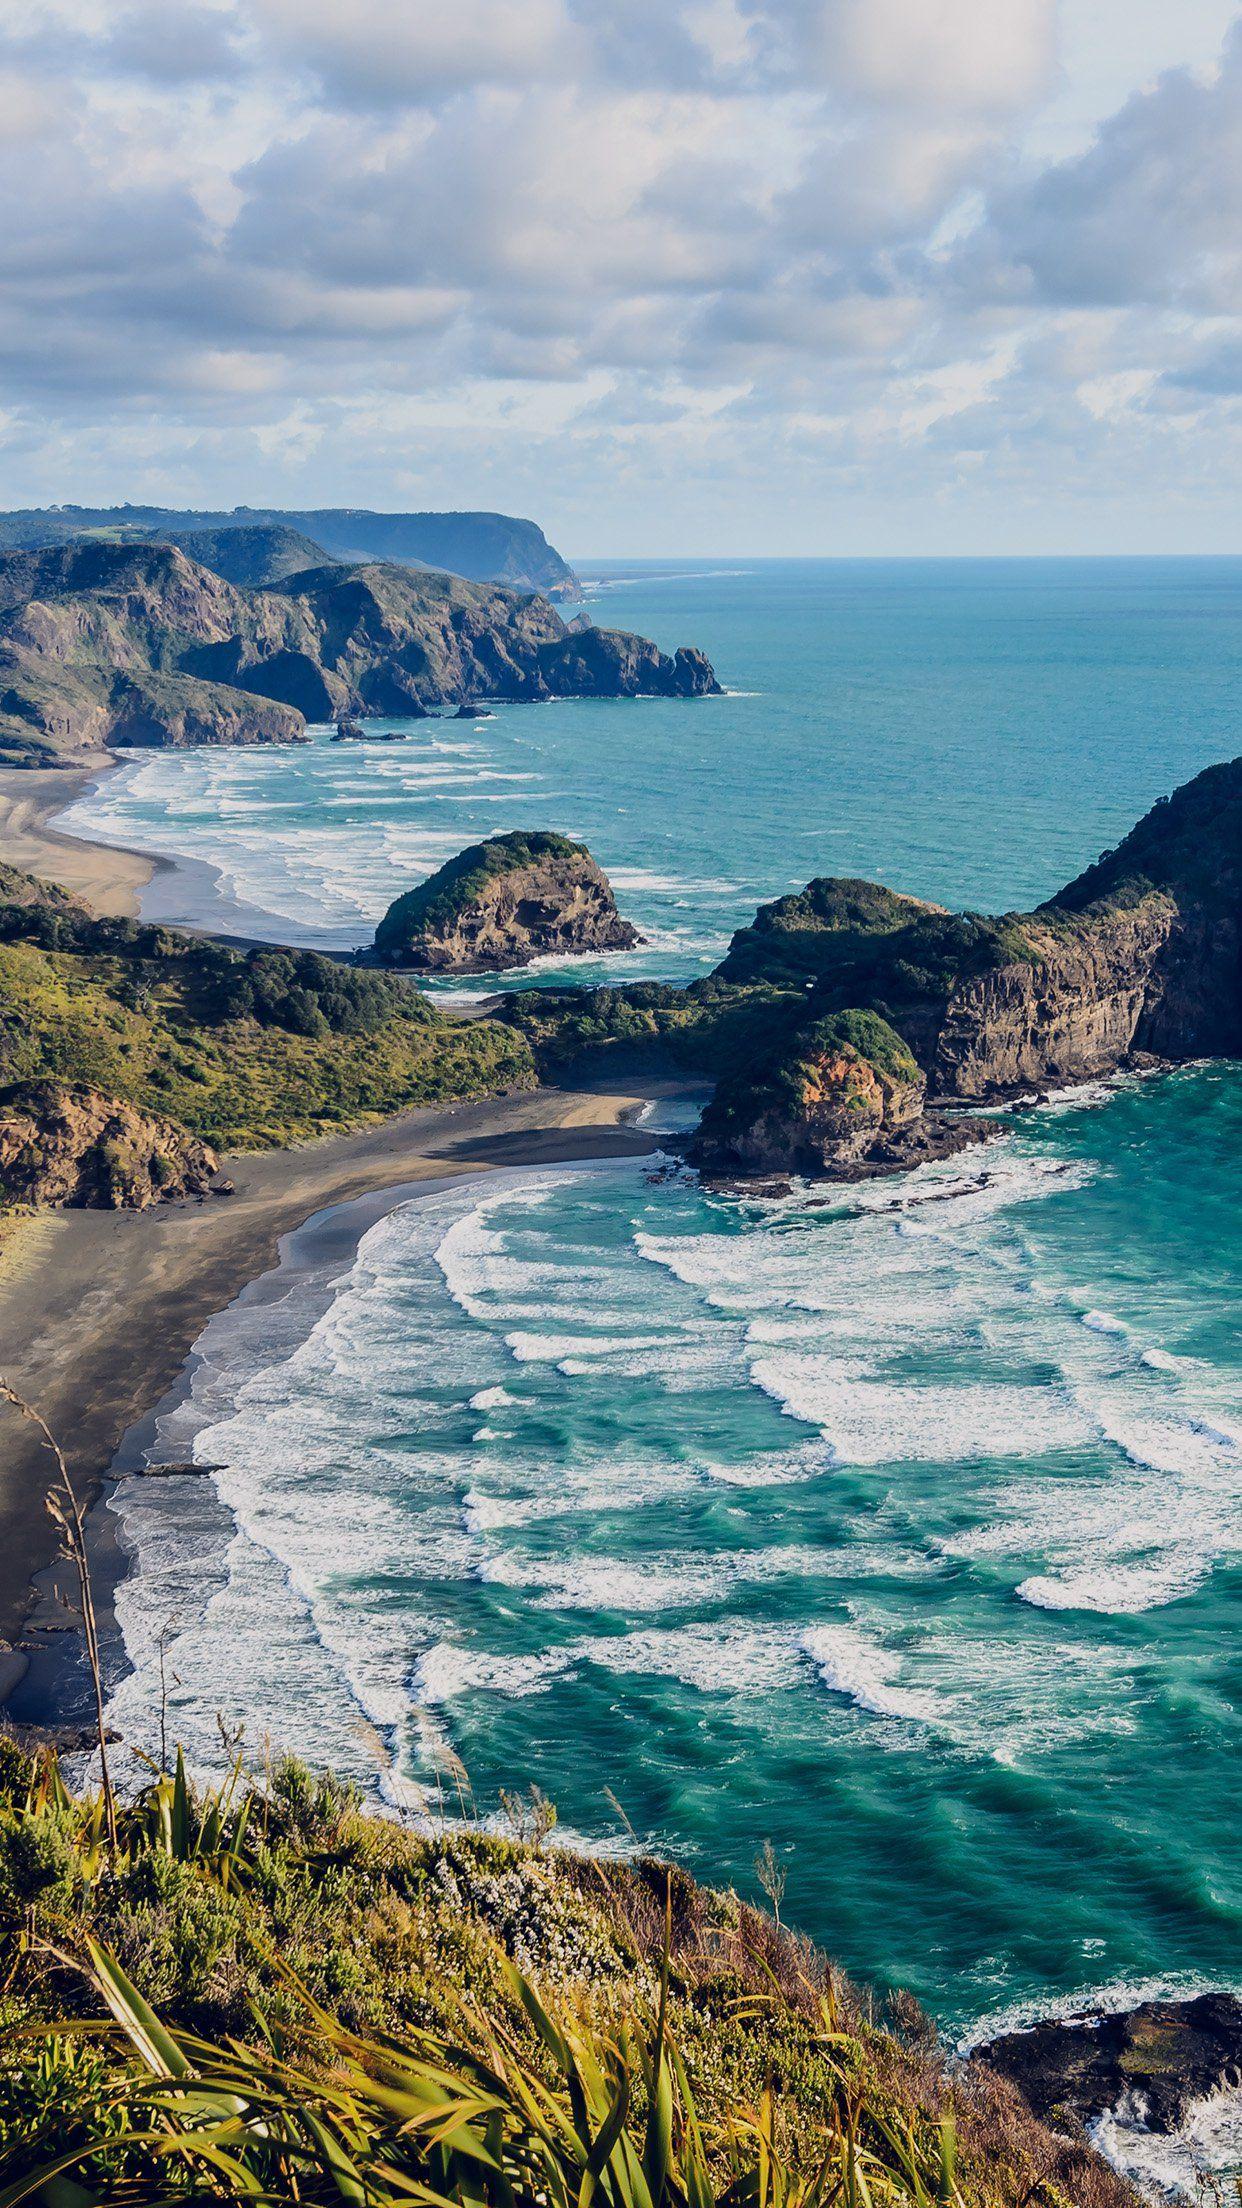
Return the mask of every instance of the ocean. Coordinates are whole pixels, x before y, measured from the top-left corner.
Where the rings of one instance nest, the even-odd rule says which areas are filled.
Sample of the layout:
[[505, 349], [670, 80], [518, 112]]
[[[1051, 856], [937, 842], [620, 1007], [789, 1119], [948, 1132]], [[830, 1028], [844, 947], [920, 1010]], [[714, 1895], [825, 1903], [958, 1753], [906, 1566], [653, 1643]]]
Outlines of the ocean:
[[[491, 1176], [373, 1216], [353, 1249], [296, 1236], [283, 1271], [212, 1323], [161, 1440], [170, 1461], [192, 1450], [212, 1477], [120, 1483], [115, 1501], [137, 1564], [117, 1603], [132, 1668], [115, 1688], [114, 1719], [141, 1741], [166, 1722], [207, 1765], [232, 1727], [344, 1767], [388, 1799], [495, 1808], [499, 1790], [535, 1782], [592, 1845], [653, 1847], [752, 1894], [765, 1839], [788, 1871], [784, 1912], [874, 1986], [908, 1985], [952, 2033], [1140, 1990], [1240, 1984], [1237, 1594], [1242, 1506], [1242, 1072], [1208, 1064], [1069, 1092], [1017, 1120], [1005, 1142], [895, 1179], [747, 1204], [706, 1195], [686, 1171], [632, 1160]], [[161, 876], [151, 905], [247, 933], [341, 948], [365, 940], [388, 899], [474, 837], [515, 825], [551, 826], [587, 839], [648, 941], [639, 952], [532, 975], [693, 977], [761, 901], [822, 872], [865, 874], [953, 905], [998, 910], [1046, 897], [1176, 783], [1238, 749], [1242, 561], [800, 562], [593, 570], [598, 617], [708, 649], [730, 694], [716, 700], [501, 708], [477, 723], [419, 723], [408, 744], [136, 757], [71, 812], [74, 830], [202, 862], [192, 878]]]

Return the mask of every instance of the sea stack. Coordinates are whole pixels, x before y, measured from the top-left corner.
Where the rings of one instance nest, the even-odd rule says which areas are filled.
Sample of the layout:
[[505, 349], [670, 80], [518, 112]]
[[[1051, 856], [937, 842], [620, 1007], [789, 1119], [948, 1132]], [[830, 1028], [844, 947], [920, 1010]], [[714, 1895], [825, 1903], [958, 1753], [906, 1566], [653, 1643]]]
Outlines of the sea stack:
[[620, 914], [608, 879], [584, 846], [548, 831], [520, 831], [500, 835], [464, 850], [421, 885], [395, 900], [377, 928], [372, 956], [383, 964], [439, 973], [479, 973], [521, 966], [541, 956], [570, 956], [632, 949], [641, 941], [637, 930]]

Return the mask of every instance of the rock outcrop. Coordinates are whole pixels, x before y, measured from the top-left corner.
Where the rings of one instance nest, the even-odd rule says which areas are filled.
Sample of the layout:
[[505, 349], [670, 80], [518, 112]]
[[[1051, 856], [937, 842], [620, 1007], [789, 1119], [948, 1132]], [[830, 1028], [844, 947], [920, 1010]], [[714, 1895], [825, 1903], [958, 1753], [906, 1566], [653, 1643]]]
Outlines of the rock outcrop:
[[1081, 2125], [1125, 2105], [1153, 2132], [1168, 2133], [1180, 2128], [1194, 2104], [1226, 2090], [1242, 2087], [1242, 2002], [1235, 1994], [1206, 1993], [1189, 2000], [1152, 2000], [1124, 2013], [1093, 2012], [1007, 2034], [974, 2050], [974, 2058], [1013, 2080], [1036, 2117], [1060, 2125], [1068, 2118]]
[[1160, 1060], [1242, 1055], [1242, 765], [1242, 760], [1209, 769], [1152, 809], [1119, 846], [1037, 911], [993, 917], [953, 913], [865, 881], [823, 877], [761, 909], [713, 974], [679, 992], [649, 984], [596, 992], [573, 1003], [532, 994], [505, 1012], [550, 1067], [599, 1049], [659, 1052], [718, 1083], [689, 1155], [708, 1172], [733, 1176], [806, 1172], [851, 1177], [946, 1154], [997, 1131], [995, 1122], [960, 1115], [963, 1103], [990, 1103]]
[[376, 931], [373, 956], [385, 964], [438, 973], [479, 973], [523, 965], [542, 955], [568, 956], [631, 949], [641, 940], [633, 926], [620, 915], [609, 882], [586, 848], [558, 835], [538, 831], [500, 835], [463, 851], [427, 881], [393, 902]]
[[703, 695], [718, 688], [708, 662], [694, 650], [668, 656], [643, 639], [605, 630], [569, 631], [546, 599], [393, 565], [322, 565], [269, 588], [241, 589], [171, 545], [82, 541], [51, 549], [0, 556], [0, 760], [45, 765], [106, 744], [289, 742], [303, 737], [306, 723], [372, 715], [420, 717], [470, 700], [538, 701], [571, 696]]
[[796, 1031], [786, 1053], [748, 1078], [723, 1083], [704, 1114], [690, 1154], [709, 1172], [746, 1175], [821, 1174], [830, 1166], [842, 1175], [859, 1166], [881, 1140], [893, 1141], [922, 1115], [926, 1082], [911, 1053], [887, 1024], [868, 1013], [833, 1014]]
[[0, 1192], [7, 1201], [43, 1206], [106, 1209], [145, 1208], [178, 1196], [207, 1193], [219, 1168], [211, 1148], [172, 1122], [141, 1111], [127, 1102], [104, 1096], [89, 1086], [45, 1080], [21, 1084], [0, 1092]]

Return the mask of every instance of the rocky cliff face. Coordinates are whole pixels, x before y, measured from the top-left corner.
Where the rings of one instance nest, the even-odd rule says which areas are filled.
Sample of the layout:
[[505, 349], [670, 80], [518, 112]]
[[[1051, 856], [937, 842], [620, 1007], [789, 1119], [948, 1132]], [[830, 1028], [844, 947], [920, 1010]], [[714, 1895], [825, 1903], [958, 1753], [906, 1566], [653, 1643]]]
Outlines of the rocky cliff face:
[[902, 1137], [922, 1116], [926, 1084], [914, 1057], [887, 1024], [867, 1012], [830, 1015], [795, 1032], [784, 1055], [749, 1079], [725, 1079], [703, 1117], [690, 1150], [691, 1160], [712, 1175], [853, 1174], [884, 1144], [899, 1153]]
[[564, 956], [632, 948], [641, 938], [619, 913], [607, 878], [584, 847], [547, 832], [502, 835], [462, 852], [425, 883], [393, 902], [375, 934], [374, 956], [384, 963], [430, 972], [475, 973], [523, 965], [542, 955]]
[[541, 1028], [537, 999], [528, 999], [519, 1018], [550, 1061], [558, 1034], [594, 1048], [629, 1037], [672, 1052], [681, 1065], [717, 1075], [718, 1087], [690, 1154], [713, 1173], [779, 1175], [793, 1171], [854, 1176], [958, 1149], [996, 1127], [945, 1112], [960, 1101], [999, 1101], [1033, 1089], [1106, 1075], [1129, 1063], [1242, 1055], [1242, 760], [1208, 770], [1148, 813], [1121, 845], [1036, 912], [995, 917], [950, 913], [870, 883], [824, 877], [762, 909], [712, 976], [682, 992], [600, 991], [584, 1013], [552, 1002]]
[[47, 1081], [24, 1083], [0, 1093], [0, 1192], [9, 1201], [43, 1206], [115, 1209], [148, 1207], [177, 1196], [206, 1193], [219, 1169], [213, 1150], [178, 1126], [83, 1085]]
[[535, 702], [561, 696], [702, 695], [719, 687], [703, 655], [684, 649], [671, 658], [643, 639], [596, 629], [569, 632], [547, 600], [396, 566], [319, 567], [272, 588], [240, 589], [169, 545], [84, 543], [0, 557], [0, 756], [12, 763], [48, 763], [106, 743], [298, 741], [308, 721], [372, 714], [414, 716], [488, 698]]
[[990, 972], [956, 981], [941, 1002], [902, 1007], [897, 1018], [925, 1060], [935, 1094], [981, 1099], [1029, 1087], [1093, 1078], [1114, 1070], [1139, 1044], [1149, 1001], [1176, 924], [1176, 909], [1169, 898], [1154, 894], [1132, 907], [1102, 911], [1087, 921], [1043, 923], [1033, 917], [1023, 925], [1023, 955], [1004, 960]]

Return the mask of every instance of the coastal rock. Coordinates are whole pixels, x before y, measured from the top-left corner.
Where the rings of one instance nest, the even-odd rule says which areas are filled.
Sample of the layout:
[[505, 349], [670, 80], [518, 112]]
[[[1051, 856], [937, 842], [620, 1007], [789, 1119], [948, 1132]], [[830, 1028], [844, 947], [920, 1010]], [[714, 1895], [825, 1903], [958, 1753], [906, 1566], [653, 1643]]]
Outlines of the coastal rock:
[[0, 556], [0, 759], [23, 764], [63, 761], [105, 744], [288, 742], [304, 736], [306, 723], [379, 715], [412, 718], [486, 698], [536, 703], [553, 697], [698, 696], [718, 687], [703, 654], [683, 649], [670, 658], [645, 639], [608, 631], [569, 632], [548, 600], [408, 566], [327, 563], [261, 588], [238, 588], [170, 544], [81, 540], [47, 550]]
[[[715, 980], [802, 994], [802, 1011], [858, 1020], [861, 1006], [880, 1019], [879, 1052], [856, 1036], [875, 1078], [870, 1087], [855, 1066], [808, 1071], [807, 1041], [824, 1029], [799, 1027], [789, 1051], [723, 1080], [691, 1153], [702, 1164], [725, 1154], [729, 1171], [771, 1172], [799, 1157], [801, 1171], [906, 1166], [996, 1133], [995, 1123], [924, 1114], [921, 1100], [996, 1099], [1109, 1075], [1126, 1065], [1242, 1053], [1242, 760], [1208, 770], [1152, 809], [1118, 847], [1036, 912], [992, 917], [946, 913], [871, 884], [825, 878], [761, 911], [752, 927], [738, 932]], [[898, 1037], [916, 1065], [923, 1091], [904, 1085], [898, 1125], [883, 1082], [892, 1062], [890, 1037]]]
[[1209, 769], [1152, 809], [1119, 846], [1037, 911], [993, 916], [954, 912], [867, 881], [824, 876], [760, 909], [713, 973], [679, 991], [649, 982], [585, 993], [527, 992], [500, 1014], [527, 1035], [541, 1065], [554, 1073], [602, 1052], [627, 1053], [716, 1079], [718, 1088], [687, 1154], [711, 1175], [768, 1176], [793, 1172], [845, 1176], [899, 1169], [951, 1154], [1001, 1131], [995, 1119], [960, 1115], [959, 1105], [1044, 1099], [1051, 1087], [1207, 1056], [1242, 1056], [1242, 760]]
[[155, 675], [138, 675], [117, 683], [112, 694], [113, 718], [107, 741], [117, 748], [182, 748], [195, 745], [286, 744], [306, 742], [305, 722], [301, 714], [277, 702], [246, 697], [226, 686], [185, 677], [171, 679]]
[[1002, 2036], [974, 2050], [974, 2058], [1012, 2080], [1037, 2118], [1061, 2124], [1068, 2118], [1084, 2125], [1124, 2103], [1151, 2130], [1165, 2134], [1180, 2128], [1193, 2104], [1242, 2083], [1242, 1999], [1219, 1991], [1183, 2001], [1149, 2001], [1122, 2013], [1093, 2012]]
[[540, 671], [554, 693], [585, 697], [605, 697], [646, 695], [688, 697], [721, 694], [721, 687], [706, 656], [695, 648], [679, 648], [671, 659], [647, 639], [622, 632], [575, 624], [540, 652]]
[[104, 1096], [89, 1086], [46, 1080], [15, 1085], [0, 1093], [0, 1196], [11, 1202], [44, 1206], [140, 1210], [174, 1197], [207, 1192], [218, 1168], [211, 1148], [172, 1122], [141, 1111], [129, 1103]]
[[895, 1032], [872, 1013], [848, 1012], [829, 1016], [795, 1032], [786, 1053], [757, 1074], [722, 1080], [688, 1149], [689, 1160], [708, 1174], [770, 1177], [788, 1173], [852, 1177], [881, 1144], [895, 1145], [921, 1119], [926, 1081], [912, 1055]]
[[428, 880], [392, 903], [376, 931], [373, 955], [383, 963], [432, 972], [482, 972], [522, 965], [537, 957], [632, 949], [640, 940], [636, 929], [619, 914], [609, 882], [586, 848], [556, 834], [538, 831], [497, 836], [462, 852]]

